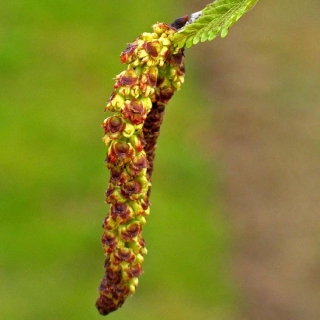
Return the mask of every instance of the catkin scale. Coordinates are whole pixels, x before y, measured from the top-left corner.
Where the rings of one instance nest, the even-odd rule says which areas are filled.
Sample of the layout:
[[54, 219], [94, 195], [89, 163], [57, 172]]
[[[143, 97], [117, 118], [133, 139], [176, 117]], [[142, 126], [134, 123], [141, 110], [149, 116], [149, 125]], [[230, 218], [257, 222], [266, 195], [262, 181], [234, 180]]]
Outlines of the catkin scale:
[[142, 228], [149, 214], [150, 203], [149, 199], [156, 144], [166, 105], [172, 96], [181, 86], [184, 80], [184, 59], [183, 50], [172, 44], [171, 40], [177, 29], [164, 23], [154, 24], [152, 33], [143, 33], [123, 51], [120, 57], [120, 61], [128, 65], [127, 69], [116, 76], [114, 90], [107, 103], [106, 110], [115, 113], [103, 122], [103, 126], [105, 133], [103, 140], [107, 148], [106, 164], [110, 172], [110, 179], [106, 194], [106, 202], [111, 206], [103, 224], [104, 231], [101, 240], [105, 255], [105, 274], [101, 281], [99, 288], [99, 296], [96, 306], [101, 315], [106, 315], [120, 307], [128, 296], [135, 292], [138, 282], [138, 278], [142, 273], [142, 263], [147, 252], [142, 232]]

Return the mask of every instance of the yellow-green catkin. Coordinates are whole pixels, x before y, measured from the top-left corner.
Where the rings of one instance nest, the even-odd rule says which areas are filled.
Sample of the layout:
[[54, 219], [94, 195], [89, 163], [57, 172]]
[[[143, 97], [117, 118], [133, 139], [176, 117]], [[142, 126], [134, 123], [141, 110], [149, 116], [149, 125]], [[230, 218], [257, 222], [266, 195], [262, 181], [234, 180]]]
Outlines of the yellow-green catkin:
[[142, 263], [147, 252], [142, 234], [142, 228], [149, 214], [149, 196], [155, 146], [165, 106], [175, 91], [179, 89], [184, 80], [183, 50], [173, 45], [171, 40], [177, 29], [164, 23], [154, 24], [152, 33], [143, 33], [123, 51], [120, 57], [122, 63], [127, 64], [127, 69], [117, 75], [113, 93], [107, 103], [106, 109], [114, 114], [103, 122], [103, 126], [105, 133], [103, 140], [107, 148], [107, 155], [106, 159], [107, 167], [110, 171], [110, 179], [106, 195], [106, 202], [111, 206], [103, 224], [104, 231], [102, 237], [102, 242], [105, 255], [105, 274], [101, 281], [99, 289], [100, 295], [96, 303], [97, 308], [102, 315], [106, 315], [120, 307], [128, 296], [134, 293], [138, 284], [138, 278], [142, 273]]

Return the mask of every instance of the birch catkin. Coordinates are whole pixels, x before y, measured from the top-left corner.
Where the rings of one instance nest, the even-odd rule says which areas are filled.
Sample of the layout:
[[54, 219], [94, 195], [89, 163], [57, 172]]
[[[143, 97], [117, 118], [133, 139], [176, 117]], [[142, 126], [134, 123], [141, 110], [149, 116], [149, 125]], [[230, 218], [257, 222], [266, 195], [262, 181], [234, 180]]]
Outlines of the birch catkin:
[[113, 112], [112, 116], [106, 119], [103, 124], [105, 135], [103, 139], [107, 147], [106, 163], [110, 173], [110, 179], [106, 195], [106, 202], [111, 206], [103, 224], [104, 232], [102, 236], [102, 240], [105, 256], [105, 274], [99, 287], [100, 295], [96, 303], [97, 308], [102, 315], [106, 315], [119, 308], [130, 294], [134, 293], [138, 284], [138, 279], [142, 272], [142, 263], [147, 252], [142, 234], [142, 228], [149, 214], [149, 199], [156, 144], [166, 105], [171, 98], [175, 91], [179, 90], [184, 80], [184, 48], [193, 46], [198, 43], [214, 39], [219, 33], [223, 37], [227, 35], [228, 30], [239, 18], [256, 4], [258, 0], [216, 0], [191, 16], [189, 20], [188, 15], [178, 19], [170, 25], [163, 23], [154, 24], [152, 33], [143, 33], [123, 51], [120, 57], [121, 62], [127, 64], [127, 69], [116, 76], [116, 81], [113, 92], [106, 106], [106, 110]]
[[117, 75], [114, 90], [105, 109], [115, 114], [105, 120], [103, 124], [105, 135], [103, 139], [107, 147], [106, 163], [110, 173], [110, 179], [106, 195], [106, 202], [111, 206], [103, 224], [104, 230], [102, 240], [105, 256], [105, 274], [101, 281], [99, 289], [100, 295], [96, 303], [97, 308], [102, 315], [106, 315], [120, 307], [128, 296], [135, 292], [142, 269], [143, 257], [147, 252], [142, 234], [142, 228], [149, 214], [149, 199], [153, 166], [156, 144], [164, 112], [165, 106], [175, 92], [179, 90], [184, 80], [184, 61], [183, 50], [173, 45], [171, 40], [176, 31], [177, 24], [184, 24], [188, 20], [184, 19], [175, 22], [172, 26], [162, 23], [154, 24], [152, 33], [143, 33], [123, 51], [120, 57], [121, 62], [128, 65], [127, 69]]

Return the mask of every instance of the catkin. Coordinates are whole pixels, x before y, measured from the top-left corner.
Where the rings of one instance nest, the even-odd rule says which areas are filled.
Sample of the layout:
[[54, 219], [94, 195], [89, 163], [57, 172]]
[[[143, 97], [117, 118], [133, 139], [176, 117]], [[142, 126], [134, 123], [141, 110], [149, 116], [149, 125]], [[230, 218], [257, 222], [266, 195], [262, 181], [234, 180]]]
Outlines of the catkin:
[[104, 231], [101, 239], [105, 255], [105, 274], [99, 287], [99, 296], [96, 305], [100, 314], [105, 315], [119, 308], [128, 296], [134, 293], [138, 284], [138, 278], [142, 273], [142, 263], [147, 252], [142, 232], [142, 228], [149, 214], [149, 199], [153, 166], [156, 144], [166, 105], [175, 91], [179, 90], [184, 80], [184, 59], [183, 50], [173, 45], [171, 40], [177, 28], [163, 23], [154, 24], [152, 33], [143, 33], [122, 52], [120, 58], [121, 62], [127, 64], [127, 69], [116, 76], [114, 90], [106, 105], [106, 110], [113, 112], [112, 116], [106, 119], [103, 123], [105, 133], [103, 140], [107, 148], [106, 164], [110, 172], [110, 179], [106, 194], [106, 201], [110, 208], [103, 224]]

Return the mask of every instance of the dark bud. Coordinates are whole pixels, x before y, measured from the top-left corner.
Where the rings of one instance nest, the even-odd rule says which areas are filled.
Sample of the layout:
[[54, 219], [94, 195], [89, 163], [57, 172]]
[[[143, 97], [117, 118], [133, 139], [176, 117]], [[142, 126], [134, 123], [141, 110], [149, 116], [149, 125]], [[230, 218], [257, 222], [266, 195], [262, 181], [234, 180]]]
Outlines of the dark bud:
[[184, 15], [186, 16], [183, 16], [177, 19], [172, 23], [171, 22], [171, 27], [172, 27], [178, 30], [179, 29], [180, 29], [185, 26], [185, 25], [188, 21], [189, 19], [188, 15]]

